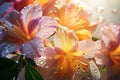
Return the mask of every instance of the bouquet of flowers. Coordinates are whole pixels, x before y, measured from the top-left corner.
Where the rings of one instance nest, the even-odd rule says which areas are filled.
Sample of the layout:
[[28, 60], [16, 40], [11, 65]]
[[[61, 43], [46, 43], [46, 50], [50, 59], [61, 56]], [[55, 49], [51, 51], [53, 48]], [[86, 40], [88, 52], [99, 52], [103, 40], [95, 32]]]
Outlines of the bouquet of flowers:
[[0, 80], [18, 80], [19, 75], [23, 70], [25, 75], [25, 80], [119, 80], [120, 70], [120, 32], [120, 25], [118, 24], [115, 25], [109, 24], [100, 27], [100, 37], [95, 37], [92, 35], [98, 26], [98, 22], [92, 22], [90, 18], [91, 16], [91, 8], [79, 0], [0, 0], [0, 9], [4, 9], [0, 13]]

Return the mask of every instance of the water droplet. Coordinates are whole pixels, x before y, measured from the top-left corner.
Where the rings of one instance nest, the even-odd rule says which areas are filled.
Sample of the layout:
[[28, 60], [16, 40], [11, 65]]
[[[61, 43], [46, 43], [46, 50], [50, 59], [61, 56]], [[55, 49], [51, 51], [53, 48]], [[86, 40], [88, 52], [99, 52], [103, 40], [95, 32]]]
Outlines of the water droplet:
[[117, 9], [113, 9], [112, 12], [112, 14], [117, 14], [118, 13]]
[[61, 65], [60, 70], [63, 70], [65, 68], [62, 66]]
[[55, 20], [59, 21], [61, 20], [57, 17], [54, 17]]
[[44, 48], [40, 48], [40, 51], [43, 51]]
[[96, 8], [96, 10], [98, 13], [102, 13], [104, 10], [104, 8], [100, 6]]
[[45, 63], [46, 62], [42, 60], [38, 60], [36, 63], [37, 65], [43, 67]]
[[98, 71], [99, 70], [95, 69], [94, 72], [97, 73]]
[[22, 44], [23, 48], [25, 44]]
[[106, 20], [102, 17], [99, 17], [98, 20], [99, 23], [104, 23], [105, 21]]
[[19, 61], [16, 61], [17, 64]]
[[62, 6], [63, 8], [64, 2], [64, 1], [56, 1], [54, 6], [60, 9]]
[[44, 26], [47, 26], [47, 24], [44, 24]]
[[39, 58], [34, 58], [34, 60], [36, 64], [37, 65], [43, 67], [45, 66], [46, 62], [46, 57], [41, 57]]
[[56, 13], [58, 11], [55, 10], [52, 12]]

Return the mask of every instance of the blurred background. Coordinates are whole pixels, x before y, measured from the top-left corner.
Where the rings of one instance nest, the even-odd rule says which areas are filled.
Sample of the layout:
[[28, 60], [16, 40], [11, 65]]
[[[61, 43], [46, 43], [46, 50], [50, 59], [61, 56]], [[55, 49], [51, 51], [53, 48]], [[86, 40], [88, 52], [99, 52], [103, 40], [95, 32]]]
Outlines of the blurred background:
[[120, 0], [79, 0], [85, 3], [92, 8], [93, 12], [92, 10], [93, 14], [92, 12], [92, 18], [90, 18], [94, 21], [96, 21], [100, 24], [97, 26], [99, 26], [97, 30], [94, 34], [95, 36], [99, 37], [100, 36], [99, 32], [99, 28], [104, 25], [107, 24], [116, 24], [120, 23]]

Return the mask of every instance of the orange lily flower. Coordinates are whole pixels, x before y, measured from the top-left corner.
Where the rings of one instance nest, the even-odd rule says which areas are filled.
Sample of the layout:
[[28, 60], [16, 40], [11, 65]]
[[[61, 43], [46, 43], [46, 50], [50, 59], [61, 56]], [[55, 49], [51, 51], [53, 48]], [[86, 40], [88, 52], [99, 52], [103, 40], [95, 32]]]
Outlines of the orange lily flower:
[[[79, 41], [73, 33], [68, 30], [58, 30], [55, 35], [54, 38], [54, 47], [48, 47], [43, 51], [43, 55], [41, 57], [37, 58], [34, 59], [36, 63], [38, 66], [38, 70], [42, 76], [43, 76], [44, 80], [81, 80], [88, 80], [88, 77], [90, 80], [95, 79], [100, 77], [98, 75], [100, 75], [99, 71], [96, 73], [91, 73], [90, 68], [91, 62], [88, 61], [90, 61], [89, 58], [93, 58], [94, 55], [96, 50], [97, 50], [96, 43], [92, 41], [87, 40], [79, 42]], [[93, 69], [97, 69], [98, 70], [97, 66], [95, 66], [91, 68]], [[96, 76], [97, 73], [97, 77]], [[92, 76], [93, 75], [95, 76]]]
[[46, 15], [54, 17], [59, 23], [61, 25], [70, 29], [74, 31], [77, 36], [78, 36], [79, 40], [87, 39], [91, 39], [91, 33], [93, 32], [97, 25], [96, 23], [91, 23], [89, 17], [90, 19], [91, 13], [88, 6], [87, 6], [79, 1], [75, 0], [77, 1], [71, 0], [51, 0], [47, 2], [43, 7], [43, 15]]

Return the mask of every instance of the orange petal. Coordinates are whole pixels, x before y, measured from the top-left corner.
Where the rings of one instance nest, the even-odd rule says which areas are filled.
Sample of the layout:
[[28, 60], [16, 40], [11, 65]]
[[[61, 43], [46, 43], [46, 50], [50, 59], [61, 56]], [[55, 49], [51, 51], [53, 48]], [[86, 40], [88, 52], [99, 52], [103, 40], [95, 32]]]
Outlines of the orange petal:
[[79, 40], [91, 39], [91, 32], [89, 30], [83, 29], [84, 30], [79, 30], [74, 33], [78, 36]]
[[54, 38], [54, 44], [55, 46], [60, 48], [64, 50], [65, 52], [69, 52], [73, 46], [77, 43], [78, 40], [74, 34], [74, 33], [71, 32], [66, 30], [58, 30], [55, 35]]

